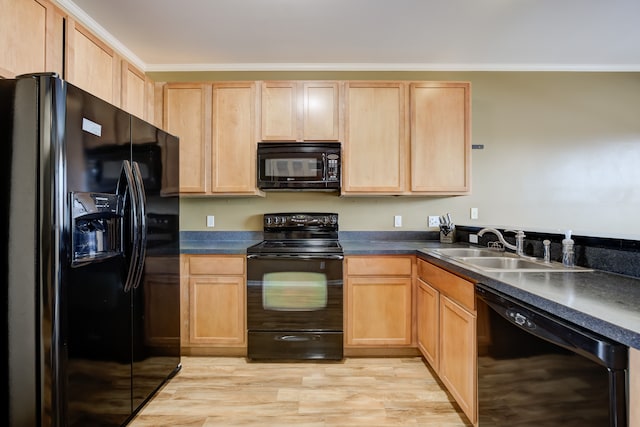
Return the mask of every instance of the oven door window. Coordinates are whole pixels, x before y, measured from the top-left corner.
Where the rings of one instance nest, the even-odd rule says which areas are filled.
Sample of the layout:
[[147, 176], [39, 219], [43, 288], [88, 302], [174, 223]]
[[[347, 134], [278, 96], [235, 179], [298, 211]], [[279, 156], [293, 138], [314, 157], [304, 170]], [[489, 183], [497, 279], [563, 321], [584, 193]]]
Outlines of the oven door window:
[[256, 258], [250, 258], [247, 263], [247, 322], [249, 330], [341, 330], [343, 314], [343, 277], [342, 260], [328, 259], [311, 259], [293, 256], [289, 257], [267, 256]]
[[263, 275], [263, 307], [265, 310], [286, 311], [315, 311], [324, 309], [327, 305], [328, 294], [327, 279], [325, 274], [313, 272], [270, 272]]

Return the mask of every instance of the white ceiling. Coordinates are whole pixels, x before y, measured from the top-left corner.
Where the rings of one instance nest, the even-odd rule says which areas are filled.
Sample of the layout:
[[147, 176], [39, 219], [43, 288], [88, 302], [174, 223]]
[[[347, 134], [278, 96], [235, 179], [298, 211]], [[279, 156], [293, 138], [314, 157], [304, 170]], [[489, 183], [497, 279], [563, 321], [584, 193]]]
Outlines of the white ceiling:
[[103, 37], [132, 62], [147, 71], [232, 70], [565, 70], [588, 71], [640, 71], [640, 0], [72, 0], [55, 0], [82, 23]]

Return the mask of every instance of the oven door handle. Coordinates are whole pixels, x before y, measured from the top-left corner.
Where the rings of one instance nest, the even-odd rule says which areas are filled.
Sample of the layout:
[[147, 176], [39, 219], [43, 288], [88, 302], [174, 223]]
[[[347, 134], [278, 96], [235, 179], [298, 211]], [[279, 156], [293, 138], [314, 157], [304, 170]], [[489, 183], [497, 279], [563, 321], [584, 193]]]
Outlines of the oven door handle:
[[345, 256], [335, 254], [331, 255], [309, 254], [250, 254], [246, 257], [249, 259], [278, 260], [286, 259], [309, 260], [343, 260]]

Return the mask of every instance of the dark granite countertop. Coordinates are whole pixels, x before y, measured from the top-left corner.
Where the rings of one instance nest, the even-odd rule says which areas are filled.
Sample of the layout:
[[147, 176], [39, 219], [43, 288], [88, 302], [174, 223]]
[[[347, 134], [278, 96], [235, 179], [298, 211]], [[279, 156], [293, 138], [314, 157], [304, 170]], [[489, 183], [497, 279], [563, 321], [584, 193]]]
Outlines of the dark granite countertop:
[[[475, 270], [427, 250], [442, 247], [471, 247], [466, 244], [441, 244], [438, 240], [416, 239], [410, 236], [405, 240], [376, 239], [376, 235], [353, 234], [339, 237], [346, 255], [416, 255], [454, 273], [484, 284], [498, 291], [550, 313], [560, 318], [634, 348], [640, 349], [640, 279], [596, 270], [592, 272], [511, 272], [497, 273]], [[214, 240], [208, 233], [184, 233], [181, 237], [181, 254], [245, 254], [248, 247], [261, 241], [261, 234], [253, 232], [224, 234], [219, 232]]]
[[[476, 270], [445, 257], [441, 257], [426, 250], [418, 250], [418, 256], [452, 272], [483, 284], [493, 289], [552, 314], [559, 318], [634, 348], [640, 349], [640, 279], [596, 270], [591, 272], [487, 272]], [[450, 247], [469, 247], [469, 245], [446, 245]]]
[[242, 254], [246, 254], [246, 248], [262, 241], [262, 232], [224, 232], [226, 231], [217, 232], [182, 231], [180, 235], [180, 252], [183, 254], [231, 254], [235, 255]]

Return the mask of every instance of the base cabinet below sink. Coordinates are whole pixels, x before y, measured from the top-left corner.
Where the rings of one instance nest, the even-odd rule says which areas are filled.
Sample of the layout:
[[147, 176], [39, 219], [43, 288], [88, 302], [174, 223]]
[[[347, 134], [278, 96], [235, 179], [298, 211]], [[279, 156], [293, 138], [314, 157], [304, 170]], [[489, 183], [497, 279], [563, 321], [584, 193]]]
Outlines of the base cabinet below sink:
[[471, 422], [477, 425], [477, 343], [475, 293], [474, 284], [418, 258], [417, 265], [418, 275], [416, 311], [418, 347], [424, 356]]

